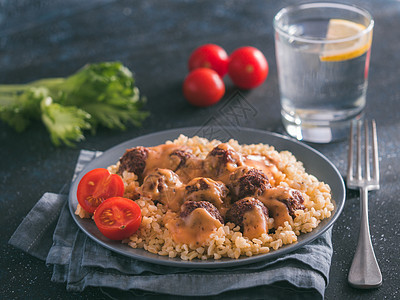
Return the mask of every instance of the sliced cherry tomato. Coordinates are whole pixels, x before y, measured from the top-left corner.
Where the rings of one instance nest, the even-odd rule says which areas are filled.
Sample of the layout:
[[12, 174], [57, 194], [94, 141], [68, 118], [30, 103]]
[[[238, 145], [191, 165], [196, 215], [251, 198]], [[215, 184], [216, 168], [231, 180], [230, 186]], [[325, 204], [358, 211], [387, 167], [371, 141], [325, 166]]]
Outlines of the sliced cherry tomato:
[[102, 202], [108, 198], [116, 196], [123, 196], [124, 192], [124, 184], [121, 177], [115, 174], [111, 174], [107, 169], [101, 168], [97, 168], [85, 174], [82, 178], [78, 185], [77, 192], [77, 198], [79, 203], [84, 210], [92, 214], [96, 209]]
[[209, 68], [217, 72], [222, 79], [227, 72], [228, 70], [228, 64], [229, 58], [225, 50], [219, 46], [214, 44], [205, 44], [195, 49], [192, 53], [189, 59], [188, 64], [189, 71], [199, 68]]
[[228, 73], [234, 84], [240, 88], [245, 89], [250, 89], [256, 87], [260, 85], [264, 82], [268, 75], [269, 67], [266, 59], [262, 52], [253, 47], [247, 46], [236, 49], [230, 56], [230, 59], [228, 67]]
[[225, 92], [225, 86], [222, 80], [218, 74], [213, 70], [205, 68], [198, 68], [189, 73], [185, 79], [183, 85], [183, 90], [184, 96], [190, 104], [197, 106], [204, 107], [212, 105], [218, 102], [223, 96]]
[[101, 233], [108, 238], [114, 240], [122, 240], [130, 236], [137, 231], [141, 223], [141, 210], [138, 204], [132, 200], [121, 197], [113, 197], [106, 200], [99, 205], [94, 214], [94, 220]]

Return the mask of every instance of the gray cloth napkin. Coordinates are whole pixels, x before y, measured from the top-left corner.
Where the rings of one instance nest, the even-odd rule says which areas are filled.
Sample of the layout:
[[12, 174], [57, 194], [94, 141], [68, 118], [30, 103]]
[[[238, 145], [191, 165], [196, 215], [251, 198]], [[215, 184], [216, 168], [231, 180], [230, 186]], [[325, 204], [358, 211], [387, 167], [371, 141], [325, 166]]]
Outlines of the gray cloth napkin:
[[[330, 265], [332, 256], [331, 229], [313, 242], [293, 252], [284, 255], [274, 260], [268, 260], [247, 265], [227, 268], [199, 270], [158, 265], [137, 260], [118, 254], [103, 247], [88, 237], [76, 225], [69, 211], [67, 203], [68, 196], [54, 193], [45, 193], [25, 218], [9, 240], [10, 244], [40, 259], [45, 260], [47, 264], [53, 267], [52, 281], [66, 283], [68, 291], [83, 291], [85, 287], [92, 286], [107, 288], [114, 288], [125, 291], [141, 291], [171, 295], [190, 296], [208, 296], [225, 294], [232, 298], [241, 295], [240, 291], [245, 291], [253, 287], [260, 287], [260, 291], [267, 289], [274, 291], [268, 298], [278, 299], [291, 293], [297, 297], [303, 295], [309, 300], [311, 294], [315, 298], [323, 298], [325, 289], [328, 283]], [[102, 153], [82, 150], [79, 157], [74, 176], [78, 174], [87, 163]]]

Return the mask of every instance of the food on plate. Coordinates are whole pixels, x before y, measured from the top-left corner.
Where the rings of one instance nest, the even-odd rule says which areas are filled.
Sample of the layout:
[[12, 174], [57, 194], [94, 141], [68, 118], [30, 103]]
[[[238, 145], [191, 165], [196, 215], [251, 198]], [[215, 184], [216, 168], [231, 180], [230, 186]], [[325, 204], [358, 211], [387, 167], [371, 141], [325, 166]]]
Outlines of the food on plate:
[[141, 222], [141, 210], [137, 203], [129, 199], [121, 197], [111, 197], [102, 202], [97, 208], [94, 213], [94, 220], [98, 228], [103, 235], [113, 240], [122, 240], [129, 237], [137, 231]]
[[[298, 235], [312, 231], [324, 219], [330, 217], [334, 207], [331, 201], [330, 187], [305, 171], [303, 165], [288, 151], [277, 152], [272, 146], [261, 144], [241, 145], [233, 139], [226, 143], [198, 137], [189, 138], [182, 135], [175, 140], [153, 147], [138, 146], [128, 149], [115, 164], [108, 167], [108, 171], [121, 177], [124, 183], [124, 197], [137, 204], [141, 208], [142, 220], [139, 229], [123, 241], [133, 248], [141, 248], [156, 254], [188, 260], [197, 259], [205, 260], [210, 258], [219, 259], [223, 257], [235, 258], [260, 254], [279, 249], [282, 245], [296, 243]], [[92, 217], [79, 204], [75, 213], [83, 217]], [[97, 209], [94, 214], [96, 219]]]
[[268, 75], [269, 68], [268, 63], [265, 57], [261, 51], [256, 48], [247, 46], [236, 49], [229, 57], [228, 74], [235, 85], [243, 89], [251, 89], [256, 87], [262, 84], [266, 79]]
[[226, 216], [226, 220], [240, 226], [243, 232], [243, 235], [250, 239], [257, 238], [263, 234], [267, 234], [269, 228], [268, 224], [269, 218], [269, 213], [267, 207], [260, 201], [255, 198], [251, 197], [247, 197], [234, 202], [233, 204], [227, 212]]
[[206, 107], [214, 104], [218, 102], [223, 96], [225, 92], [225, 86], [221, 78], [216, 71], [206, 68], [199, 68], [190, 72], [186, 77], [183, 84], [183, 92], [184, 96], [188, 102], [195, 106]]
[[105, 200], [112, 197], [119, 196], [123, 196], [124, 192], [124, 183], [121, 177], [115, 174], [111, 174], [107, 169], [101, 168], [97, 168], [85, 174], [81, 180], [78, 185], [77, 192], [77, 198], [79, 203], [83, 208], [86, 212], [93, 213], [100, 204]]
[[188, 67], [189, 71], [199, 68], [209, 68], [217, 72], [222, 79], [228, 70], [228, 63], [229, 59], [228, 55], [225, 50], [221, 47], [217, 45], [213, 44], [205, 44], [195, 49], [190, 56], [188, 63]]

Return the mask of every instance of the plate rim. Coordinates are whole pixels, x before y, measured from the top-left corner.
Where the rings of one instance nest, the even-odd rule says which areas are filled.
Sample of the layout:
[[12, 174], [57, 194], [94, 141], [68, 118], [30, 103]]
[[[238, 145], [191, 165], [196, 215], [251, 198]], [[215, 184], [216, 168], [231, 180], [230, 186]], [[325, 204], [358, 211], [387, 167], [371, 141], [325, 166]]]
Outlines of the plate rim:
[[[75, 213], [73, 191], [76, 187], [79, 180], [90, 166], [100, 159], [104, 154], [111, 153], [117, 149], [123, 148], [127, 145], [133, 144], [135, 140], [146, 139], [174, 134], [178, 138], [182, 131], [192, 131], [197, 132], [204, 127], [200, 126], [190, 126], [158, 131], [138, 136], [118, 144], [106, 150], [99, 156], [90, 161], [75, 177], [69, 189], [68, 202], [69, 210], [75, 222], [82, 231], [91, 239], [102, 246], [116, 253], [135, 259], [149, 263], [157, 264], [166, 266], [192, 268], [222, 268], [242, 265], [254, 263], [263, 260], [271, 260], [296, 250], [312, 242], [334, 225], [342, 212], [346, 199], [346, 192], [343, 178], [337, 168], [327, 157], [317, 150], [302, 142], [287, 136], [278, 133], [257, 129], [244, 127], [224, 126], [224, 128], [237, 130], [245, 132], [252, 132], [267, 136], [272, 136], [289, 144], [294, 143], [299, 147], [311, 152], [319, 157], [328, 164], [337, 176], [339, 180], [340, 184], [339, 188], [342, 196], [339, 202], [332, 199], [335, 208], [332, 216], [323, 220], [328, 223], [323, 227], [319, 228], [317, 233], [312, 234], [318, 227], [311, 232], [300, 234], [308, 236], [299, 242], [287, 245], [280, 248], [264, 254], [260, 254], [249, 257], [245, 257], [241, 256], [239, 259], [227, 258], [216, 260], [211, 258], [203, 261], [202, 260], [186, 261], [179, 258], [170, 258], [151, 253], [143, 249], [135, 249], [118, 241], [118, 246], [125, 245], [126, 251], [121, 250], [113, 246], [114, 242], [112, 240], [105, 242], [90, 233], [84, 225], [88, 219], [81, 219]], [[296, 158], [299, 161], [295, 153], [288, 149]], [[164, 141], [171, 140], [171, 138], [166, 137]], [[274, 147], [274, 144], [264, 143]], [[144, 255], [134, 252], [144, 252]], [[263, 143], [264, 142], [261, 141], [252, 143]]]

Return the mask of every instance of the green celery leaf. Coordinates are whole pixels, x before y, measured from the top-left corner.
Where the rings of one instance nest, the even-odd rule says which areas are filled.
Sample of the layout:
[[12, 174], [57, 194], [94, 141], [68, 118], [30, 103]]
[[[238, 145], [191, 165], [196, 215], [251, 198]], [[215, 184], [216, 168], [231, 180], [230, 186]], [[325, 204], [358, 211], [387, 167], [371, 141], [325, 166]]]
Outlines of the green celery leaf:
[[89, 121], [91, 116], [86, 112], [73, 106], [63, 106], [57, 103], [53, 103], [50, 98], [48, 98], [41, 102], [42, 120], [50, 134], [53, 144], [57, 146], [61, 145], [63, 143], [68, 146], [74, 146], [73, 142], [77, 142], [84, 139], [83, 130], [91, 128]]
[[34, 120], [42, 120], [50, 133], [52, 141], [56, 145], [63, 143], [69, 146], [73, 145], [72, 141], [80, 141], [83, 137], [82, 130], [89, 129], [95, 132], [96, 127], [100, 125], [113, 129], [125, 129], [125, 124], [130, 123], [138, 127], [149, 114], [141, 110], [146, 100], [140, 97], [139, 89], [135, 85], [133, 74], [119, 62], [101, 62], [103, 63], [88, 64], [74, 74], [66, 78], [45, 78], [25, 84], [0, 85], [0, 119], [7, 123], [18, 131], [22, 131]]
[[88, 112], [92, 117], [90, 121], [92, 125], [93, 130], [99, 125], [114, 129], [125, 129], [125, 123], [131, 123], [136, 126], [140, 126], [142, 122], [149, 114], [141, 111], [140, 110], [145, 102], [145, 98], [140, 98], [139, 88], [135, 87], [135, 81], [131, 72], [119, 62], [105, 62], [87, 65], [75, 74], [67, 78], [63, 86], [63, 93], [60, 95], [59, 102], [65, 105], [71, 105], [79, 107]]
[[89, 103], [82, 106], [83, 109], [89, 113], [92, 117], [91, 124], [95, 124], [92, 129], [94, 132], [97, 125], [100, 124], [108, 128], [124, 130], [126, 128], [125, 124], [129, 122], [136, 126], [140, 126], [142, 121], [148, 116], [148, 112], [139, 111], [134, 107], [127, 107], [123, 108], [116, 106], [112, 106], [106, 103]]
[[11, 92], [6, 95], [3, 95], [2, 102], [0, 106], [0, 119], [7, 123], [9, 126], [13, 127], [16, 131], [20, 132], [24, 130], [28, 127], [32, 120], [39, 119], [41, 114], [40, 103], [47, 98], [49, 93], [48, 89], [41, 87], [31, 87], [27, 89], [20, 91], [19, 90]]

